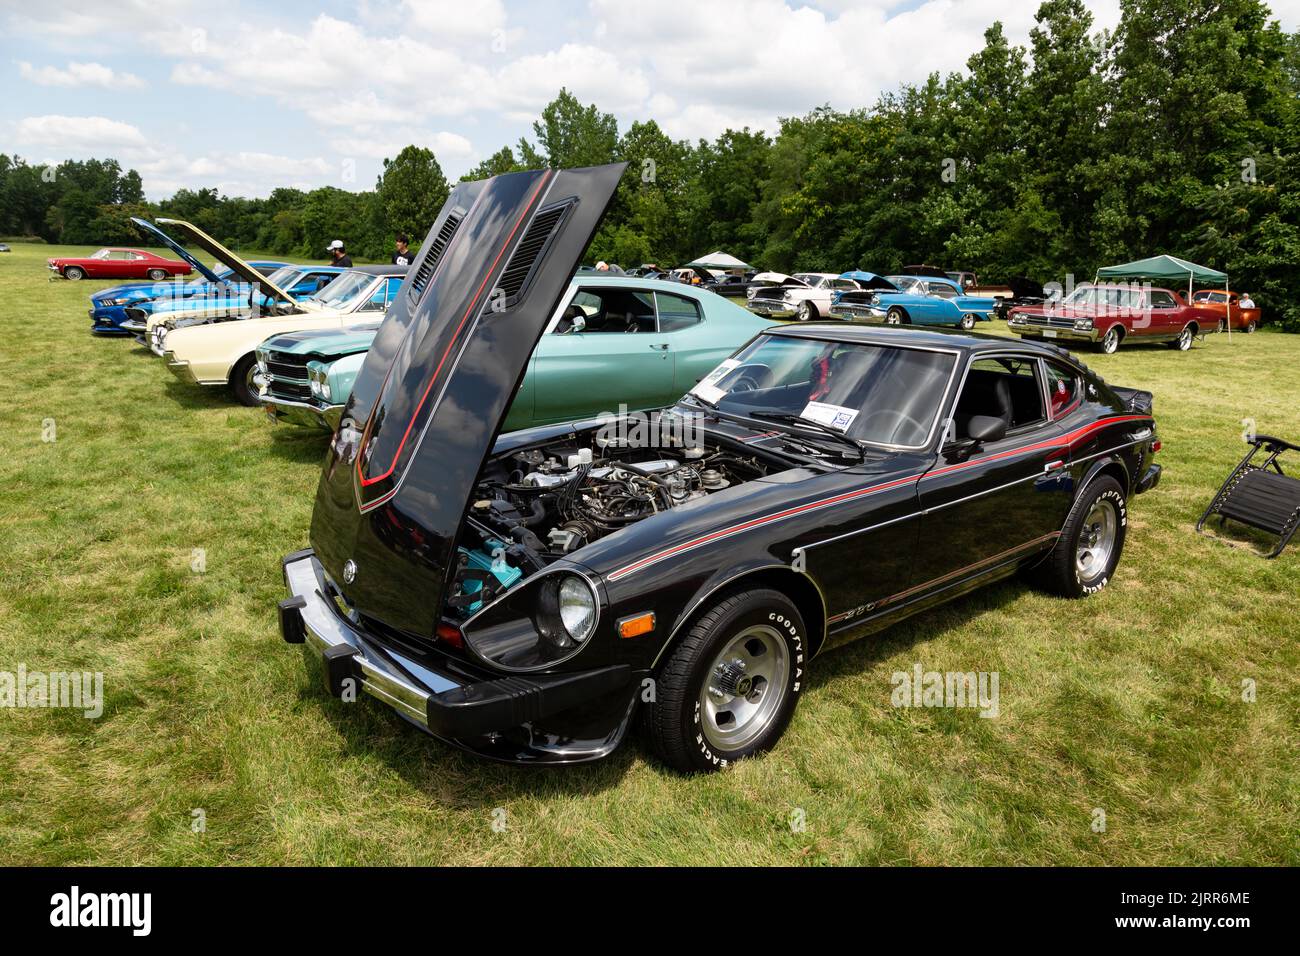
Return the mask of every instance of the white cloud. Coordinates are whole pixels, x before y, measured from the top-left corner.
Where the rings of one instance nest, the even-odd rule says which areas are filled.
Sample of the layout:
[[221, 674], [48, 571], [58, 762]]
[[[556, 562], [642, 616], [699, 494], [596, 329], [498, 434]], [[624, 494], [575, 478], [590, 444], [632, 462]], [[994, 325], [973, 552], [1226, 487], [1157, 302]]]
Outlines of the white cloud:
[[142, 88], [145, 84], [139, 77], [131, 73], [115, 71], [111, 68], [95, 62], [70, 62], [65, 70], [53, 66], [35, 67], [30, 62], [20, 61], [18, 65], [22, 78], [42, 86], [75, 87], [96, 87], [119, 90]]
[[89, 150], [101, 150], [107, 153], [120, 148], [143, 147], [146, 143], [145, 137], [136, 126], [99, 116], [78, 117], [58, 115], [45, 115], [24, 118], [17, 123], [16, 138], [21, 145], [43, 147], [77, 153]]
[[432, 132], [421, 129], [402, 128], [394, 130], [374, 131], [365, 135], [343, 136], [330, 140], [330, 147], [345, 157], [358, 157], [379, 160], [395, 157], [402, 149], [411, 144], [431, 149], [446, 173], [447, 161], [466, 161], [475, 157], [475, 151], [469, 139], [452, 132]]

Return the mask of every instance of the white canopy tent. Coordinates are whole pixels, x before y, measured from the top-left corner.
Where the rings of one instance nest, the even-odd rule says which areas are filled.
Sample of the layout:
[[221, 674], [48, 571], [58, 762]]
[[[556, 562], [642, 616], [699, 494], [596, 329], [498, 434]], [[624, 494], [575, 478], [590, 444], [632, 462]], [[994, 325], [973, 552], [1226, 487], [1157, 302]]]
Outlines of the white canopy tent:
[[716, 251], [699, 258], [687, 264], [688, 267], [699, 267], [711, 270], [730, 271], [743, 271], [751, 269], [750, 265], [735, 257], [721, 251]]

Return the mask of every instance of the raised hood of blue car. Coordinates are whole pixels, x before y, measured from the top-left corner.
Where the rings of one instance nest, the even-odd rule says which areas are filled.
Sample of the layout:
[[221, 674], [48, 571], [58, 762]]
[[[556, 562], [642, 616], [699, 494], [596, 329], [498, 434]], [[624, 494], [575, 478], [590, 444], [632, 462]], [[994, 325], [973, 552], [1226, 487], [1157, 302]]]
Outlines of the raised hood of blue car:
[[169, 248], [179, 257], [208, 280], [215, 283], [220, 281], [217, 275], [184, 247], [156, 225], [138, 217], [131, 217], [131, 221], [139, 228], [152, 236]]
[[625, 163], [574, 170], [543, 170], [507, 174], [454, 187], [368, 352], [326, 458], [313, 514], [311, 542], [322, 565], [357, 612], [398, 631], [433, 637], [459, 533], [477, 479], [521, 381], [532, 352], [613, 196]]

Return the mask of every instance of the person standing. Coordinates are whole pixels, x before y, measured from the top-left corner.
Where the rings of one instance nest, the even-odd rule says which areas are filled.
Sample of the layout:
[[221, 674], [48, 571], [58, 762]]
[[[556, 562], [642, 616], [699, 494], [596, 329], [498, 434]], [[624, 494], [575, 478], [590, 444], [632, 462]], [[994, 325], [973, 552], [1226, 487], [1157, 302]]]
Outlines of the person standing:
[[392, 256], [392, 263], [396, 265], [412, 265], [415, 257], [415, 252], [409, 248], [409, 239], [406, 234], [402, 233], [396, 237], [396, 250]]
[[344, 243], [340, 240], [336, 239], [331, 242], [327, 248], [331, 256], [331, 265], [345, 268], [352, 267], [353, 263], [350, 257], [345, 250]]

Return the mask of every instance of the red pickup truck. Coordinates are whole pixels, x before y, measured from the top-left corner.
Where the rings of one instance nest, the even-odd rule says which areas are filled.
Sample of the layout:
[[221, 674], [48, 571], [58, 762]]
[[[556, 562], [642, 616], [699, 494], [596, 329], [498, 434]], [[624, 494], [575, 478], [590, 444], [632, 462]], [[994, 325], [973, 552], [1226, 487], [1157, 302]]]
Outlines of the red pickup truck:
[[1007, 317], [1010, 330], [1026, 338], [1091, 342], [1106, 354], [1115, 352], [1122, 342], [1165, 342], [1181, 351], [1190, 350], [1194, 337], [1217, 327], [1220, 316], [1210, 309], [1188, 303], [1184, 296], [1172, 290], [1135, 284], [1093, 285], [1078, 286], [1065, 300], [1049, 301], [1044, 304], [1011, 308]]

